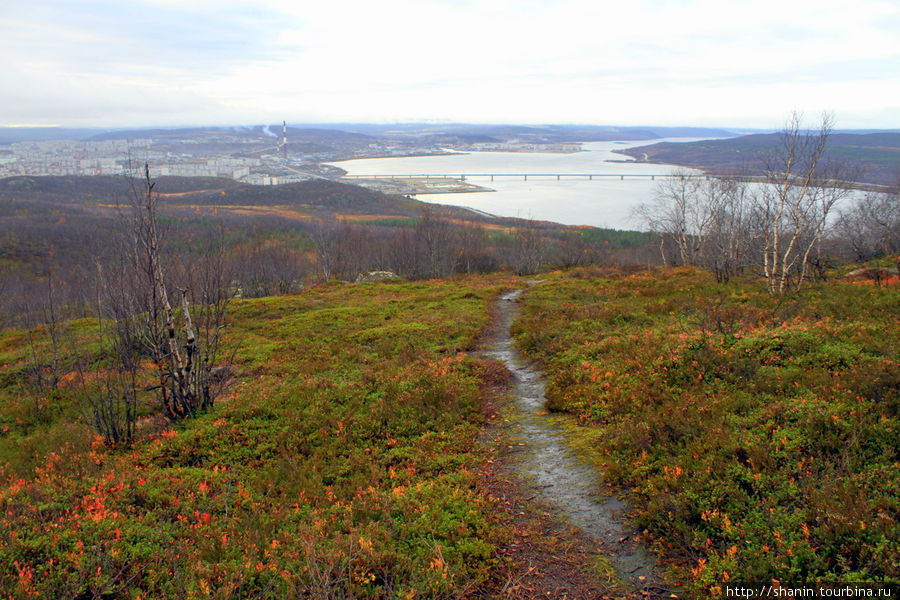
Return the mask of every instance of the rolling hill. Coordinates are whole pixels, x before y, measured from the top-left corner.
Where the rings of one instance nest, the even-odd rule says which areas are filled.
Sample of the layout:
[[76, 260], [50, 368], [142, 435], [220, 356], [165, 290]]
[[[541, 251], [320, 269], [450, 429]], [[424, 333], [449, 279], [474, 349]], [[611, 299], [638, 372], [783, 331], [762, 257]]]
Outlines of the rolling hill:
[[[630, 156], [641, 162], [671, 164], [700, 169], [715, 175], [739, 174], [744, 175], [759, 175], [762, 171], [762, 158], [778, 146], [778, 134], [757, 134], [727, 139], [708, 140], [693, 142], [666, 142], [615, 151]], [[894, 185], [900, 176], [900, 133], [883, 132], [864, 134], [836, 133], [829, 138], [828, 155], [831, 159], [859, 166], [861, 171], [860, 182], [879, 185]]]

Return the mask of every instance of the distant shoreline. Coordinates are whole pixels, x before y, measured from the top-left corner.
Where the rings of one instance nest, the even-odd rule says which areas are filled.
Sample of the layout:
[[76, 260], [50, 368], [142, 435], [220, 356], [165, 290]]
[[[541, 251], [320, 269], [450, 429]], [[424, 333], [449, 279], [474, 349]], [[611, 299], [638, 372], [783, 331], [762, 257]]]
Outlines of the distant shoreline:
[[398, 159], [399, 158], [425, 158], [433, 156], [445, 156], [461, 154], [470, 154], [470, 152], [438, 152], [434, 153], [416, 153], [396, 155], [389, 155], [369, 156], [323, 161], [319, 164], [331, 165], [338, 163], [362, 160]]
[[496, 190], [483, 186], [473, 184], [458, 178], [419, 177], [394, 179], [385, 177], [367, 179], [363, 178], [350, 180], [340, 179], [341, 183], [349, 183], [388, 194], [411, 195], [448, 194], [486, 192], [492, 192]]

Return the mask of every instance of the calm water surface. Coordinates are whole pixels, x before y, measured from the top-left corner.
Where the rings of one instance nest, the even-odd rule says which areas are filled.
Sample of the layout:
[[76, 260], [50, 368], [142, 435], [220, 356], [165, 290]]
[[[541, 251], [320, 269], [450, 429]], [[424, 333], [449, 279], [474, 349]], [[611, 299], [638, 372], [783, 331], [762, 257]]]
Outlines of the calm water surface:
[[[640, 179], [578, 179], [532, 178], [528, 180], [499, 178], [491, 182], [489, 178], [470, 177], [470, 182], [496, 190], [492, 192], [423, 195], [418, 198], [428, 202], [465, 206], [500, 216], [517, 217], [554, 221], [566, 224], [632, 229], [640, 225], [631, 218], [633, 208], [651, 198], [656, 182]], [[613, 154], [613, 150], [665, 141], [687, 142], [695, 139], [679, 138], [668, 140], [617, 142], [594, 142], [582, 144], [585, 152], [569, 154], [543, 153], [483, 152], [425, 157], [407, 157], [351, 160], [334, 163], [353, 175], [398, 174], [527, 173], [657, 174], [670, 172], [677, 167], [630, 162], [608, 162], [612, 160], [629, 160], [625, 155]]]

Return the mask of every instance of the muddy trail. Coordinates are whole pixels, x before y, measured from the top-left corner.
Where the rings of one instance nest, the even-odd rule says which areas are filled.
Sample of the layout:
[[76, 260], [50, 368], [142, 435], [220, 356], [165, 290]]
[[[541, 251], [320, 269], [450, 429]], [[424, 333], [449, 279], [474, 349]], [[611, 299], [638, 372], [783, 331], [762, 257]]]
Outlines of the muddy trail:
[[507, 408], [510, 418], [508, 436], [517, 443], [515, 453], [506, 461], [508, 470], [519, 480], [523, 492], [540, 503], [553, 509], [562, 520], [580, 530], [607, 559], [620, 580], [636, 590], [655, 597], [669, 596], [670, 590], [660, 576], [654, 559], [639, 542], [639, 536], [625, 521], [626, 505], [614, 495], [603, 495], [603, 482], [592, 467], [574, 456], [565, 438], [566, 433], [548, 417], [545, 407], [544, 383], [541, 373], [526, 362], [516, 349], [509, 329], [520, 310], [516, 301], [523, 290], [517, 290], [505, 294], [496, 302], [495, 324], [476, 355], [503, 362], [512, 374], [511, 401]]

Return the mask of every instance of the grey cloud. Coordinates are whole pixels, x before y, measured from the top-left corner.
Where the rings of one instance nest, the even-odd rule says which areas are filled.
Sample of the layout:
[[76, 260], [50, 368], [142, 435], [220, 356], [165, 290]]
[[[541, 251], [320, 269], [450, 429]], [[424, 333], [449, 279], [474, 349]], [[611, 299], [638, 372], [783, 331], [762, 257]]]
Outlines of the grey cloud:
[[149, 64], [182, 71], [198, 70], [199, 76], [228, 73], [230, 63], [269, 59], [282, 49], [276, 47], [271, 41], [282, 22], [281, 14], [246, 8], [203, 11], [197, 9], [155, 6], [139, 2], [121, 2], [101, 1], [73, 3], [60, 0], [53, 0], [31, 8], [19, 6], [10, 17], [19, 24], [19, 30], [7, 32], [33, 53], [48, 53], [63, 64], [88, 73], [134, 72]]

